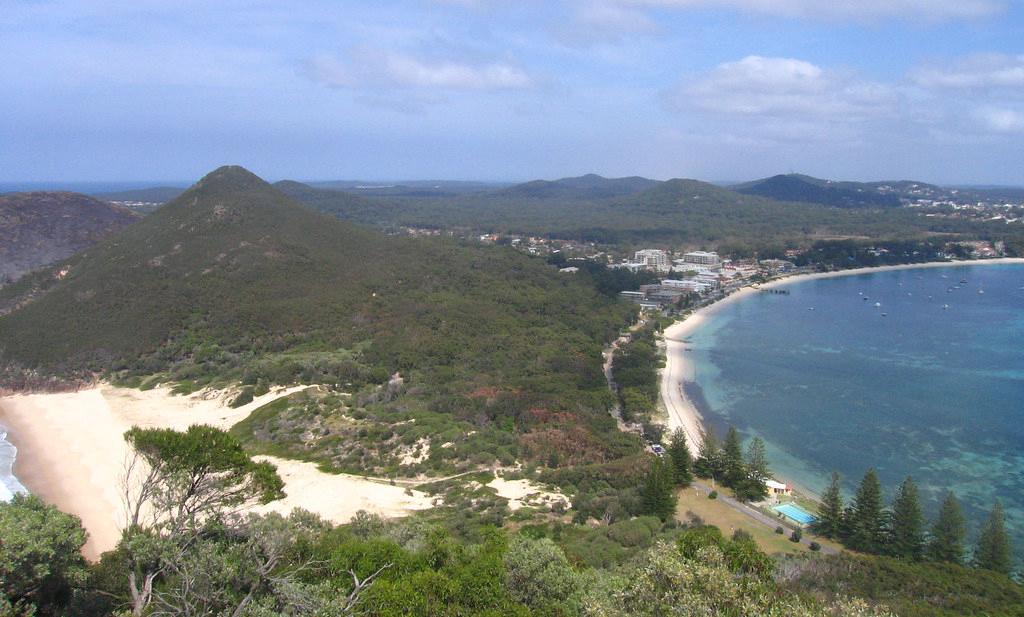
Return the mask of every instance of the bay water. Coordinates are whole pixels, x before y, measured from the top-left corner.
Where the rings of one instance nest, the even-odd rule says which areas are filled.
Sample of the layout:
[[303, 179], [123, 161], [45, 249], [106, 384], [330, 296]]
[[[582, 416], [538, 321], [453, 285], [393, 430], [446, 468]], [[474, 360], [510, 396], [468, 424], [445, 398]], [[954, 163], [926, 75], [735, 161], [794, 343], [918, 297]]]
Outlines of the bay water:
[[1019, 561], [1024, 562], [1024, 264], [995, 264], [883, 271], [833, 278], [796, 280], [779, 288], [789, 293], [761, 293], [721, 306], [691, 338], [692, 379], [703, 393], [705, 421], [721, 436], [733, 424], [747, 440], [756, 435], [765, 440], [775, 474], [816, 493], [824, 489], [833, 470], [841, 472], [849, 496], [868, 467], [877, 469], [888, 498], [908, 474], [918, 483], [927, 515], [933, 515], [946, 490], [952, 490], [961, 501], [969, 522], [971, 544], [996, 497], [1003, 501]]

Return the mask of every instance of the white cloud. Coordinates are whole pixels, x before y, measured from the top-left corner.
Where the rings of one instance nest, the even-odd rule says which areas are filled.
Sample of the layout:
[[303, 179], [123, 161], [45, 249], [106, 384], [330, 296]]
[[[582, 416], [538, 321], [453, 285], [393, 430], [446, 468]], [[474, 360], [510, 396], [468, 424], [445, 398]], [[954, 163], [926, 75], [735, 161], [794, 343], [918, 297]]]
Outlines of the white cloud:
[[995, 133], [1017, 133], [1024, 132], [1024, 112], [1012, 109], [998, 107], [986, 106], [975, 110], [974, 117], [984, 127], [988, 130]]
[[425, 60], [403, 53], [370, 49], [363, 49], [354, 53], [346, 62], [332, 55], [319, 55], [309, 61], [306, 72], [314, 80], [334, 87], [380, 89], [413, 88], [418, 89], [462, 90], [517, 90], [530, 88], [535, 85], [535, 80], [525, 72], [512, 64], [500, 62], [473, 64], [448, 60]]
[[686, 9], [691, 8], [729, 8], [750, 13], [799, 18], [872, 20], [882, 18], [913, 18], [935, 21], [954, 19], [987, 17], [1003, 11], [1006, 6], [1006, 0], [610, 0], [619, 5]]
[[656, 23], [640, 10], [608, 2], [588, 2], [579, 8], [576, 15], [577, 23], [582, 27], [606, 31], [629, 32], [649, 32], [657, 30]]
[[913, 73], [912, 78], [919, 85], [926, 88], [949, 88], [953, 89], [976, 88], [1024, 88], [1024, 55], [984, 54], [977, 54], [962, 59], [949, 66], [922, 68]]
[[743, 117], [791, 118], [805, 123], [809, 119], [833, 119], [845, 123], [890, 114], [895, 103], [895, 92], [886, 85], [857, 79], [838, 73], [825, 70], [811, 63], [799, 59], [749, 56], [738, 61], [723, 63], [695, 81], [683, 84], [669, 95], [670, 104], [677, 109], [695, 107], [707, 113]]

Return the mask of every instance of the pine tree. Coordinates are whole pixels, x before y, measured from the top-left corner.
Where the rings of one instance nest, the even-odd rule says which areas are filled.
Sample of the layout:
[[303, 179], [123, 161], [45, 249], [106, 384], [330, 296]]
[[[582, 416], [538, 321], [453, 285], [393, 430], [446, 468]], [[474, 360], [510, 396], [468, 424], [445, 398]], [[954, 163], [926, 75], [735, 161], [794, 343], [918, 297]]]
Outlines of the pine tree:
[[698, 477], [719, 479], [721, 474], [721, 454], [719, 445], [713, 429], [710, 426], [702, 432], [702, 438], [697, 460], [694, 463], [694, 471]]
[[892, 541], [890, 545], [891, 553], [896, 557], [918, 561], [922, 558], [924, 549], [924, 529], [925, 521], [920, 504], [917, 488], [911, 477], [908, 476], [898, 489], [893, 505], [891, 524]]
[[643, 510], [645, 514], [657, 516], [664, 522], [675, 514], [678, 498], [675, 492], [674, 471], [671, 462], [661, 457], [655, 457], [652, 461], [641, 492]]
[[668, 448], [668, 453], [671, 459], [674, 470], [675, 485], [686, 487], [692, 483], [693, 479], [693, 463], [689, 447], [687, 443], [685, 431], [678, 427], [673, 433]]
[[743, 458], [742, 448], [739, 436], [737, 430], [731, 426], [727, 434], [722, 450], [722, 458], [724, 469], [724, 476], [723, 483], [731, 487], [735, 487], [747, 477], [746, 468]]
[[865, 474], [858, 489], [852, 504], [850, 527], [850, 536], [847, 541], [847, 545], [851, 548], [870, 553], [878, 553], [884, 548], [885, 534], [885, 520], [883, 512], [882, 495], [882, 488], [876, 472], [872, 467]]
[[965, 529], [965, 520], [960, 506], [954, 494], [948, 491], [931, 531], [931, 539], [927, 548], [927, 553], [930, 559], [937, 561], [950, 562], [959, 564], [963, 562]]
[[817, 520], [813, 524], [813, 528], [816, 533], [831, 539], [841, 538], [843, 527], [844, 505], [841, 490], [841, 475], [837, 472], [832, 472], [831, 481], [829, 486], [824, 493], [819, 507]]
[[747, 471], [749, 476], [763, 481], [771, 477], [771, 473], [767, 459], [765, 443], [760, 437], [754, 437], [748, 446], [746, 456], [746, 461]]
[[1001, 501], [997, 499], [989, 517], [982, 528], [975, 553], [974, 561], [977, 567], [1010, 575], [1013, 568], [1011, 543], [1005, 528], [1005, 517]]

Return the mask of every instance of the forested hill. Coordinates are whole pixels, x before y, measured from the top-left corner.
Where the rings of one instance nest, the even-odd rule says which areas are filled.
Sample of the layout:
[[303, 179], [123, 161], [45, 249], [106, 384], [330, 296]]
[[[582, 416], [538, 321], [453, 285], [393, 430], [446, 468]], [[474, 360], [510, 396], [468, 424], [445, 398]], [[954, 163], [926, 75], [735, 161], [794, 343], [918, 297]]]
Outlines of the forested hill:
[[[169, 380], [205, 383], [230, 377], [251, 382], [317, 382], [357, 389], [399, 371], [421, 404], [477, 418], [484, 425], [500, 421], [506, 430], [532, 427], [534, 416], [571, 409], [576, 420], [608, 417], [603, 408], [606, 392], [600, 365], [601, 345], [631, 318], [633, 308], [596, 292], [593, 286], [510, 249], [463, 246], [452, 241], [391, 237], [311, 211], [240, 167], [224, 167], [213, 172], [176, 199], [118, 235], [62, 264], [70, 269], [62, 281], [45, 271], [0, 291], [0, 306], [35, 289], [36, 300], [0, 318], [0, 346], [5, 364], [67, 375], [88, 368], [126, 377], [163, 372]], [[589, 429], [577, 428], [584, 441]]]
[[923, 233], [930, 223], [903, 209], [871, 210], [830, 208], [804, 203], [782, 202], [760, 196], [744, 194], [697, 180], [676, 179], [652, 184], [649, 188], [613, 197], [595, 198], [580, 190], [561, 187], [552, 192], [550, 183], [530, 183], [503, 190], [432, 198], [388, 197], [367, 197], [290, 182], [277, 184], [281, 190], [314, 208], [346, 220], [389, 229], [398, 227], [455, 228], [537, 235], [618, 243], [664, 243], [709, 246], [728, 251], [738, 247], [757, 248], [785, 242], [807, 242], [818, 236], [855, 235], [875, 237], [904, 236]]
[[15, 280], [27, 272], [68, 257], [135, 222], [138, 217], [126, 209], [111, 205], [88, 196], [70, 192], [27, 192], [0, 195], [0, 284]]
[[732, 187], [738, 192], [751, 195], [758, 195], [781, 201], [812, 203], [841, 208], [896, 208], [902, 204], [896, 194], [880, 192], [877, 185], [851, 182], [835, 182], [797, 174], [779, 175]]
[[658, 181], [637, 176], [618, 178], [607, 178], [594, 174], [588, 174], [583, 176], [566, 178], [552, 181], [538, 180], [520, 184], [494, 191], [494, 195], [502, 197], [595, 199], [622, 196], [637, 193], [657, 185]]

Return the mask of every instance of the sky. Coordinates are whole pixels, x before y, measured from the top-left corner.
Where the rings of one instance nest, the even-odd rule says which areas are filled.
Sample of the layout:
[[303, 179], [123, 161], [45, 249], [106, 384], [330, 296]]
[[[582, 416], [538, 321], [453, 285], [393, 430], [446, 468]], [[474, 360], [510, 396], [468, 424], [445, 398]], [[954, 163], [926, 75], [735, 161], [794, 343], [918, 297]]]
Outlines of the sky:
[[515, 181], [585, 174], [736, 181], [790, 172], [847, 180], [913, 179], [944, 184], [1024, 184], [1024, 2], [1017, 0], [408, 0], [361, 2], [338, 0], [247, 1], [233, 0], [0, 0], [0, 181], [191, 181], [222, 164], [241, 164], [268, 179], [432, 179]]

